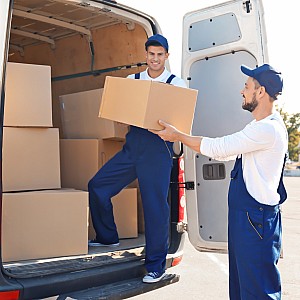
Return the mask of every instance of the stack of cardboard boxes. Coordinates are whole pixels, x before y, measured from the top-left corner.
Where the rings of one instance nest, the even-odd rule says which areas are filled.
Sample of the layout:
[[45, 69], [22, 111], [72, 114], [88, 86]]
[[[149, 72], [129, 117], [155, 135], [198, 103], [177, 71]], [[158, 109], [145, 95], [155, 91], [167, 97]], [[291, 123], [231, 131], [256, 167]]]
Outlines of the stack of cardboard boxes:
[[3, 137], [3, 187], [2, 256], [3, 262], [73, 255], [86, 254], [88, 250], [87, 243], [88, 221], [88, 192], [61, 189], [60, 170], [59, 137], [59, 129], [52, 126], [51, 70], [49, 66], [23, 64], [15, 63], [8, 63], [7, 67], [6, 90]]
[[[88, 190], [88, 182], [109, 159], [122, 149], [128, 127], [113, 121], [103, 119], [98, 117], [99, 108], [101, 102], [103, 89], [97, 89], [60, 96], [61, 114], [63, 138], [60, 142], [61, 170], [61, 177], [62, 187], [80, 189], [86, 191]], [[120, 238], [136, 238], [138, 235], [137, 214], [137, 185], [133, 185], [123, 190], [112, 199], [115, 221]], [[95, 232], [90, 218], [89, 233], [89, 239], [95, 238]]]

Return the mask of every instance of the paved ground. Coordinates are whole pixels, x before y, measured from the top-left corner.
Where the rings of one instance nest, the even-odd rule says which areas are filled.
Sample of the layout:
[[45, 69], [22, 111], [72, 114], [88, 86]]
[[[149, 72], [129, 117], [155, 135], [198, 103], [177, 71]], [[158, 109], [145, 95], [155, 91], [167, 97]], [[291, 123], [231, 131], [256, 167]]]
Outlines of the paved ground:
[[[149, 293], [130, 298], [135, 299], [151, 300], [155, 299], [164, 300], [216, 300], [214, 299], [223, 300], [229, 299], [228, 294], [228, 262], [226, 254], [217, 254], [205, 253], [196, 251], [190, 243], [186, 241], [183, 261], [176, 267], [169, 270], [169, 272], [180, 274], [180, 280], [179, 282]], [[283, 291], [282, 300], [300, 300], [300, 177], [285, 177], [284, 179], [288, 194], [288, 199], [282, 208], [283, 212], [283, 258], [280, 259], [279, 266], [281, 272]]]

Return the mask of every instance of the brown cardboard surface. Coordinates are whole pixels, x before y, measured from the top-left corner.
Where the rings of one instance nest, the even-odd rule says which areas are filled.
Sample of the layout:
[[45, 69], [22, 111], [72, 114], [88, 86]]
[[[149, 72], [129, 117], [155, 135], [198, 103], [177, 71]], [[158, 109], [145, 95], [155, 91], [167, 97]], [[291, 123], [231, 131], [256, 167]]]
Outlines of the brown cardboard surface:
[[103, 165], [105, 163], [113, 156], [122, 149], [124, 143], [123, 142], [107, 140], [87, 139], [61, 139], [60, 142], [61, 170], [61, 179], [62, 187], [67, 188], [73, 188], [87, 191], [87, 186], [89, 181]]
[[133, 238], [138, 236], [137, 205], [137, 188], [127, 188], [122, 190], [119, 194], [113, 197], [112, 200], [114, 215], [116, 225], [118, 230], [119, 238]]
[[3, 193], [3, 207], [2, 214], [3, 218], [2, 229], [2, 257], [4, 262], [74, 255], [87, 254], [88, 250], [88, 192], [69, 190], [50, 190], [48, 191], [41, 191], [10, 193]]
[[193, 89], [179, 87], [163, 83], [145, 80], [139, 80], [107, 76], [105, 82], [103, 94], [99, 112], [99, 117], [124, 123], [148, 129], [161, 129], [162, 127], [158, 124], [158, 120], [163, 120], [178, 128], [181, 132], [190, 133], [192, 125], [195, 107], [198, 91]]
[[7, 67], [5, 94], [4, 121], [4, 126], [27, 127], [52, 127], [52, 108], [51, 85], [51, 66], [16, 63], [12, 63], [8, 62]]
[[[138, 237], [138, 223], [137, 192], [137, 188], [127, 188], [122, 190], [119, 194], [113, 197], [112, 200], [114, 216], [115, 223], [117, 227], [119, 238], [134, 238]], [[95, 232], [92, 226], [91, 218], [90, 220], [89, 231], [89, 239], [95, 239]]]
[[103, 89], [97, 89], [81, 92], [60, 96], [61, 112], [63, 136], [65, 138], [77, 138], [88, 139], [90, 138], [103, 139], [124, 140], [128, 129], [128, 127], [112, 121], [98, 118], [98, 114], [102, 96]]
[[19, 191], [26, 190], [49, 189], [60, 188], [60, 169], [59, 146], [59, 133], [57, 128], [23, 128], [3, 127], [3, 191]]

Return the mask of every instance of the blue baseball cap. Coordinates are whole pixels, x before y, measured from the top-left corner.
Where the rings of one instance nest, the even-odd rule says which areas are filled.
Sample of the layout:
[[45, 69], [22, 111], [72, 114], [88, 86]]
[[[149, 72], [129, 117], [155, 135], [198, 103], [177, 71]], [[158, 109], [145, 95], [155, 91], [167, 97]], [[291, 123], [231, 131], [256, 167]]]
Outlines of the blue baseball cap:
[[153, 45], [158, 44], [162, 46], [168, 53], [168, 48], [169, 48], [167, 39], [163, 36], [159, 34], [156, 34], [150, 37], [149, 37], [145, 44], [145, 48], [147, 49], [147, 47]]
[[267, 92], [271, 97], [276, 99], [276, 94], [281, 94], [283, 86], [283, 80], [281, 76], [281, 72], [276, 71], [275, 69], [268, 64], [264, 64], [264, 65], [258, 67], [254, 69], [251, 69], [243, 65], [241, 66], [241, 70], [244, 74], [257, 80], [261, 86], [264, 86]]

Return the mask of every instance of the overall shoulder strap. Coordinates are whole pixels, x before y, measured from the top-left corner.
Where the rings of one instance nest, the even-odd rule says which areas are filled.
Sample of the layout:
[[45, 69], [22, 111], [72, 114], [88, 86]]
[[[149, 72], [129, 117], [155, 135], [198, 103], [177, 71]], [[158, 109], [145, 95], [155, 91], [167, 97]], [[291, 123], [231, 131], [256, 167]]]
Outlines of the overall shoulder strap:
[[280, 200], [279, 204], [282, 204], [287, 198], [287, 194], [283, 181], [284, 169], [287, 158], [287, 154], [285, 154], [283, 166], [280, 179], [279, 184], [277, 189], [277, 193], [278, 192], [280, 196]]
[[[177, 77], [173, 74], [171, 74], [167, 80], [166, 83], [170, 84], [173, 79], [173, 78]], [[140, 73], [135, 73], [135, 79], [140, 79]]]
[[173, 79], [173, 78], [177, 77], [173, 74], [171, 74], [167, 80], [166, 83], [170, 84]]

